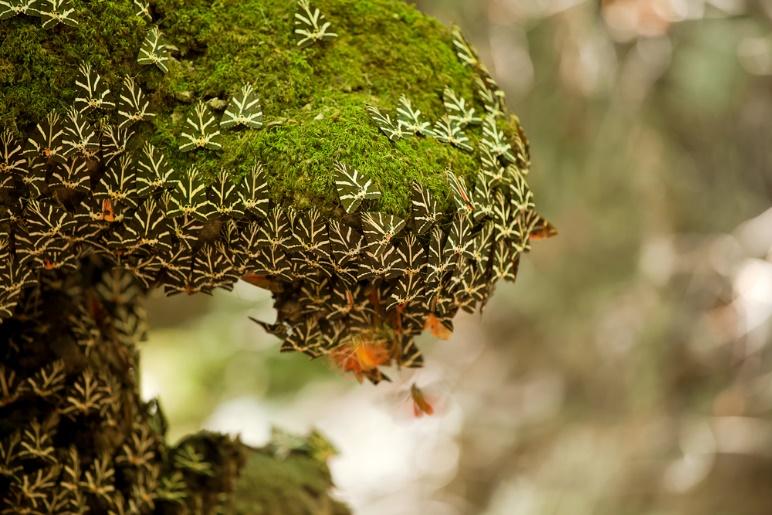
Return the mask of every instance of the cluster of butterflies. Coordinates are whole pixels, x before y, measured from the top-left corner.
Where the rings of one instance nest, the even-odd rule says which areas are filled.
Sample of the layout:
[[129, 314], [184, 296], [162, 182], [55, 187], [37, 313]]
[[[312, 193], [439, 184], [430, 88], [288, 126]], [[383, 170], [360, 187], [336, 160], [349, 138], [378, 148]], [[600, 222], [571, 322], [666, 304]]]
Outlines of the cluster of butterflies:
[[[411, 135], [433, 137], [470, 153], [475, 150], [465, 131], [482, 125], [480, 142], [481, 172], [469, 185], [452, 171], [445, 172], [457, 209], [441, 213], [432, 192], [414, 183], [411, 212], [404, 218], [371, 210], [381, 195], [371, 180], [340, 162], [335, 166], [335, 186], [346, 217], [332, 220], [318, 209], [300, 211], [271, 202], [263, 167], [259, 162], [239, 183], [224, 171], [209, 184], [193, 165], [180, 174], [171, 169], [162, 152], [149, 143], [137, 141], [135, 126], [152, 119], [148, 100], [133, 78], [125, 77], [117, 102], [98, 74], [88, 65], [81, 66], [77, 97], [67, 113], [50, 113], [22, 143], [8, 130], [0, 135], [0, 318], [12, 317], [22, 294], [49, 272], [76, 272], [81, 260], [95, 255], [132, 276], [118, 275], [116, 288], [129, 287], [134, 281], [146, 290], [161, 284], [167, 294], [209, 292], [217, 288], [231, 289], [239, 277], [273, 291], [278, 314], [276, 323], [257, 322], [284, 340], [283, 351], [299, 351], [314, 357], [329, 356], [343, 369], [378, 383], [383, 365], [420, 366], [423, 359], [412, 338], [427, 329], [440, 338], [449, 337], [457, 310], [474, 311], [484, 306], [497, 280], [515, 280], [519, 256], [528, 250], [531, 239], [552, 235], [553, 228], [537, 214], [524, 174], [529, 168], [527, 141], [519, 131], [508, 139], [497, 123], [504, 116], [503, 95], [458, 31], [454, 41], [460, 59], [477, 70], [478, 91], [486, 113], [478, 118], [473, 106], [449, 88], [444, 93], [446, 114], [432, 126], [404, 96], [399, 103], [395, 122], [372, 106], [367, 108], [381, 131], [392, 140]], [[181, 151], [221, 148], [220, 131], [241, 127], [260, 129], [264, 116], [255, 90], [248, 84], [232, 98], [219, 124], [205, 103], [198, 103], [181, 136]], [[140, 63], [164, 67], [170, 47], [153, 27], [140, 50]], [[303, 37], [316, 42], [332, 36], [322, 15], [301, 0], [296, 23], [314, 26]]]
[[[74, 26], [78, 25], [72, 0], [0, 0], [0, 20], [10, 18], [19, 15], [24, 15], [40, 17], [42, 21], [42, 27], [47, 29], [60, 24]], [[133, 0], [137, 16], [151, 19], [149, 0]]]
[[[306, 47], [335, 38], [339, 35], [330, 31], [331, 23], [327, 21], [319, 9], [311, 7], [309, 0], [298, 0], [299, 12], [295, 13], [295, 28], [294, 32], [298, 38], [297, 45], [301, 47]], [[140, 65], [154, 65], [164, 73], [168, 73], [168, 65], [172, 54], [177, 48], [166, 41], [163, 34], [157, 26], [152, 26], [148, 31], [140, 49], [137, 60]], [[153, 20], [147, 0], [133, 0], [137, 10], [136, 15], [149, 21]], [[16, 10], [11, 9], [10, 4], [6, 11], [0, 11], [0, 20], [7, 11], [9, 16], [16, 14]], [[23, 0], [0, 0], [0, 8], [6, 3], [20, 2]], [[72, 13], [73, 9], [69, 9], [68, 15]], [[25, 0], [29, 3], [34, 0]], [[74, 22], [71, 17], [67, 19]]]
[[78, 22], [74, 16], [75, 9], [72, 4], [72, 0], [0, 0], [0, 20], [10, 18], [19, 15], [24, 15], [40, 17], [42, 21], [42, 28], [51, 28], [61, 23], [66, 25], [75, 26]]
[[328, 355], [343, 369], [376, 382], [385, 378], [380, 369], [381, 365], [420, 366], [423, 360], [413, 338], [427, 329], [438, 338], [448, 338], [453, 330], [452, 319], [460, 309], [471, 313], [484, 307], [497, 280], [515, 281], [520, 255], [530, 249], [530, 241], [555, 235], [554, 227], [536, 213], [532, 195], [525, 178], [530, 165], [527, 142], [519, 127], [509, 138], [497, 123], [505, 116], [504, 94], [458, 30], [454, 31], [454, 46], [460, 59], [476, 71], [477, 92], [485, 111], [479, 118], [473, 105], [447, 87], [444, 92], [445, 115], [435, 124], [426, 121], [406, 96], [400, 99], [394, 120], [374, 106], [366, 106], [377, 127], [392, 141], [409, 136], [433, 137], [468, 153], [476, 150], [466, 131], [481, 125], [478, 149], [481, 161], [480, 172], [470, 185], [450, 170], [445, 173], [457, 208], [449, 213], [439, 212], [433, 194], [418, 184], [413, 184], [412, 209], [408, 218], [363, 209], [381, 196], [372, 181], [344, 165], [337, 165], [335, 184], [349, 223], [333, 221], [327, 226], [313, 211], [291, 226], [301, 228], [302, 266], [308, 267], [298, 289], [277, 289], [276, 294], [279, 316], [276, 324], [259, 323], [268, 331], [284, 339], [283, 349], [303, 352], [314, 357]]
[[[524, 134], [517, 134], [514, 150], [496, 121], [505, 117], [504, 94], [484, 65], [479, 60], [474, 51], [458, 29], [454, 29], [454, 46], [461, 61], [474, 68], [476, 72], [475, 80], [477, 93], [485, 111], [478, 116], [473, 103], [469, 102], [450, 88], [446, 88], [443, 93], [443, 101], [446, 113], [433, 123], [430, 123], [405, 95], [400, 98], [394, 119], [374, 106], [367, 106], [368, 112], [382, 133], [393, 141], [412, 136], [432, 137], [466, 152], [472, 153], [475, 149], [466, 131], [478, 126], [482, 126], [481, 152], [484, 168], [489, 169], [495, 166], [495, 160], [501, 159], [503, 165], [518, 165], [525, 174], [530, 164], [521, 160], [528, 156]], [[517, 157], [513, 152], [519, 152]]]
[[[340, 205], [301, 211], [272, 201], [263, 166], [258, 163], [240, 181], [223, 172], [210, 181], [194, 167], [173, 171], [163, 151], [142, 140], [140, 127], [157, 116], [135, 78], [125, 76], [116, 95], [89, 64], [80, 66], [74, 102], [67, 111], [50, 113], [22, 138], [9, 130], [0, 130], [0, 321], [17, 318], [7, 329], [21, 333], [6, 346], [28, 366], [32, 349], [48, 344], [55, 327], [46, 325], [41, 305], [60, 306], [69, 322], [67, 332], [88, 354], [105, 348], [103, 330], [109, 328], [112, 340], [129, 350], [144, 331], [141, 300], [148, 289], [161, 286], [168, 295], [210, 293], [216, 288], [231, 289], [239, 278], [273, 291], [277, 312], [275, 323], [256, 322], [283, 340], [282, 349], [331, 359], [342, 369], [375, 382], [385, 379], [382, 366], [418, 367], [423, 361], [413, 337], [427, 330], [439, 338], [450, 337], [456, 312], [482, 310], [498, 280], [515, 280], [520, 256], [534, 240], [555, 232], [536, 212], [525, 175], [529, 167], [527, 144], [523, 133], [507, 134], [498, 125], [504, 115], [503, 94], [459, 33], [453, 41], [460, 59], [476, 71], [479, 98], [486, 111], [477, 117], [475, 107], [450, 89], [444, 90], [445, 116], [431, 125], [406, 97], [400, 100], [394, 120], [373, 107], [368, 108], [378, 127], [391, 141], [406, 137], [431, 137], [464, 151], [480, 153], [480, 173], [468, 181], [449, 170], [445, 173], [455, 208], [441, 211], [435, 194], [415, 182], [410, 207], [403, 217], [375, 210], [381, 194], [372, 180], [344, 163], [335, 163], [330, 186], [336, 189]], [[90, 498], [113, 514], [150, 511], [155, 502], [196, 504], [201, 476], [221, 476], [205, 445], [185, 441], [169, 453], [170, 459], [161, 467], [162, 442], [152, 424], [137, 424], [115, 455], [70, 449], [61, 457], [57, 421], [120, 420], [127, 405], [120, 402], [129, 390], [87, 368], [72, 376], [62, 360], [55, 360], [28, 376], [0, 366], [0, 406], [34, 398], [58, 403], [54, 417], [33, 420], [0, 443], [0, 466], [15, 480], [5, 501], [8, 512], [81, 510]], [[180, 136], [180, 152], [221, 149], [221, 131], [262, 128], [263, 114], [256, 91], [247, 84], [229, 102], [220, 121], [203, 102], [195, 106]], [[44, 27], [77, 24], [70, 0], [0, 0], [0, 19], [23, 14], [42, 17]], [[319, 11], [301, 0], [295, 30], [301, 48], [336, 37]], [[157, 27], [151, 27], [139, 51], [137, 62], [166, 72], [174, 50]], [[85, 275], [104, 307], [97, 322], [78, 287]], [[410, 391], [415, 416], [435, 412], [431, 399], [413, 384]], [[151, 20], [147, 1], [134, 0], [138, 15]], [[30, 462], [41, 465], [30, 473]]]
[[[0, 404], [11, 418], [27, 422], [4, 426], [5, 435], [0, 440], [0, 475], [3, 479], [0, 495], [0, 513], [103, 513], [114, 515], [180, 511], [181, 506], [195, 506], [201, 502], [198, 486], [202, 476], [215, 476], [221, 473], [220, 464], [200, 435], [187, 438], [174, 447], [166, 446], [166, 422], [156, 400], [139, 404], [136, 392], [128, 389], [106, 368], [96, 371], [90, 367], [73, 371], [72, 359], [56, 359], [39, 368], [41, 350], [45, 360], [52, 355], [40, 348], [55, 343], [59, 349], [67, 348], [71, 337], [89, 360], [103, 360], [108, 346], [111, 366], [127, 367], [137, 365], [133, 352], [136, 338], [129, 338], [124, 342], [126, 316], [116, 311], [135, 307], [141, 296], [129, 273], [106, 273], [96, 287], [97, 297], [118, 307], [115, 312], [104, 303], [83, 302], [83, 295], [77, 286], [67, 288], [41, 277], [42, 301], [50, 305], [54, 296], [61, 319], [68, 319], [71, 334], [61, 334], [47, 324], [50, 312], [30, 307], [35, 302], [25, 302], [25, 310], [18, 318], [24, 322], [6, 332], [4, 363], [14, 363], [13, 368], [0, 366]], [[111, 443], [95, 449], [92, 442], [81, 443], [73, 432], [72, 426], [99, 439], [102, 432], [110, 433]], [[144, 412], [127, 427], [127, 405]], [[123, 442], [115, 440], [115, 427], [124, 427]], [[119, 333], [114, 340], [112, 331]]]
[[[260, 167], [256, 167], [250, 180], [242, 182], [238, 191], [226, 174], [221, 174], [216, 185], [204, 185], [196, 168], [190, 168], [179, 179], [168, 165], [163, 154], [151, 144], [136, 145], [134, 126], [154, 117], [144, 94], [133, 78], [125, 77], [117, 103], [98, 74], [88, 65], [82, 65], [76, 84], [79, 94], [66, 114], [52, 112], [39, 123], [26, 142], [22, 143], [8, 130], [0, 133], [0, 191], [4, 199], [2, 226], [7, 232], [1, 240], [3, 256], [13, 253], [16, 259], [4, 262], [8, 276], [4, 282], [6, 302], [2, 302], [2, 313], [6, 318], [12, 310], [20, 285], [25, 282], [30, 268], [50, 270], [71, 270], [77, 267], [78, 259], [90, 253], [109, 251], [120, 258], [171, 248], [173, 241], [194, 241], [210, 214], [229, 215], [267, 203], [267, 194]], [[250, 97], [251, 88], [247, 86], [231, 102], [234, 110], [227, 110], [220, 125], [227, 128], [241, 124], [258, 125], [254, 113], [245, 118], [240, 100]], [[137, 274], [144, 285], [149, 287], [151, 274]], [[154, 265], [130, 261], [140, 268], [150, 271]], [[236, 208], [236, 195], [240, 199], [242, 208]], [[192, 141], [200, 136], [188, 135]]]

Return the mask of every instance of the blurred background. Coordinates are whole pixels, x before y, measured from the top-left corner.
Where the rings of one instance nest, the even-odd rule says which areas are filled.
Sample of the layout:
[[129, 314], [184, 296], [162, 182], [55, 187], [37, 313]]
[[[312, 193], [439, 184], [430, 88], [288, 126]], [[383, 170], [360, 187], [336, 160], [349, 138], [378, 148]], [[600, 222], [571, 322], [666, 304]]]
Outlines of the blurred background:
[[[241, 434], [245, 442], [259, 446], [269, 440], [272, 424], [298, 433], [319, 427], [341, 453], [330, 462], [339, 497], [361, 515], [426, 514], [557, 515], [767, 515], [772, 513], [772, 209], [772, 0], [419, 0], [419, 7], [448, 23], [458, 23], [494, 71], [531, 138], [534, 167], [529, 178], [542, 212], [560, 229], [560, 237], [539, 243], [523, 261], [517, 285], [501, 285], [483, 315], [460, 317], [451, 341], [422, 340], [429, 366], [413, 377], [382, 386], [359, 385], [324, 363], [278, 353], [278, 344], [246, 318], [274, 319], [268, 296], [248, 284], [210, 298], [153, 300], [150, 341], [143, 347], [143, 387], [146, 397], [159, 396], [169, 418], [172, 440], [202, 427]], [[433, 417], [411, 418], [408, 391], [412, 380], [423, 386], [439, 407]]]

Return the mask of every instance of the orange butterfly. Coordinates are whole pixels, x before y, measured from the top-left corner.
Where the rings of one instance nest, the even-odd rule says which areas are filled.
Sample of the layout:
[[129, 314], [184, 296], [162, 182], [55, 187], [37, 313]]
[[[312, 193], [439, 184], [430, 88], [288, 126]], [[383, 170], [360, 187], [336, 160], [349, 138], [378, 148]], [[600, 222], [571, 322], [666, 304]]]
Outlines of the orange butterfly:
[[555, 227], [542, 217], [538, 216], [537, 220], [535, 221], [529, 234], [529, 239], [535, 241], [547, 239], [555, 236], [559, 233]]
[[332, 361], [342, 370], [346, 372], [353, 372], [359, 382], [362, 382], [363, 377], [368, 376], [380, 366], [388, 363], [391, 358], [386, 346], [386, 342], [380, 339], [374, 338], [368, 338], [364, 336], [352, 338], [351, 342], [343, 345], [334, 350], [331, 354]]
[[410, 390], [410, 393], [413, 405], [413, 413], [416, 418], [422, 417], [424, 415], [430, 416], [434, 414], [435, 410], [433, 403], [429, 401], [427, 397], [421, 389], [414, 383], [413, 383]]
[[442, 321], [441, 319], [432, 313], [430, 313], [426, 318], [424, 326], [424, 330], [430, 330], [432, 335], [437, 338], [443, 340], [448, 340], [452, 335], [452, 330], [447, 327]]

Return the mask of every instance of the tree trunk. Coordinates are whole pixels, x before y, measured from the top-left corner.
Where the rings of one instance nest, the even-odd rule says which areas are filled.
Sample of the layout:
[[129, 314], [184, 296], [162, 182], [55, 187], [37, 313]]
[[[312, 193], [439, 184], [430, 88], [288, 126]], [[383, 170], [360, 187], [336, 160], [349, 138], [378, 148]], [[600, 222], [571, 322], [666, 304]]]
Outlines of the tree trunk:
[[[0, 325], [0, 511], [4, 514], [43, 513], [315, 513], [341, 513], [346, 511], [325, 494], [331, 483], [325, 463], [298, 448], [286, 456], [276, 456], [275, 448], [251, 449], [228, 437], [204, 432], [186, 438], [173, 448], [165, 443], [166, 424], [158, 402], [141, 400], [139, 389], [137, 343], [145, 334], [142, 301], [145, 293], [135, 284], [129, 274], [93, 257], [83, 260], [81, 274], [41, 275], [39, 289], [24, 290], [15, 317]], [[251, 463], [239, 486], [239, 474], [246, 462]], [[238, 486], [241, 496], [231, 495]]]

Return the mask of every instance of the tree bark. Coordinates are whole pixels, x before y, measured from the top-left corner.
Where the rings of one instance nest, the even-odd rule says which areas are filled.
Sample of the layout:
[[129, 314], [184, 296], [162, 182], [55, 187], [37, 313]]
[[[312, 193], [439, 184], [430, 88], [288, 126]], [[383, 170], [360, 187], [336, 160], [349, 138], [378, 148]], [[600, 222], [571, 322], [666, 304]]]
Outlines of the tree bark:
[[[331, 482], [326, 464], [298, 448], [286, 456], [277, 456], [272, 447], [252, 450], [233, 438], [204, 432], [186, 438], [174, 447], [165, 442], [166, 423], [157, 401], [144, 402], [139, 393], [137, 342], [144, 337], [143, 291], [128, 274], [99, 258], [84, 259], [79, 274], [40, 275], [39, 288], [24, 290], [15, 317], [0, 324], [0, 512], [4, 514], [43, 513], [342, 513], [346, 511], [326, 495]], [[245, 476], [238, 482], [244, 464], [249, 463]]]

